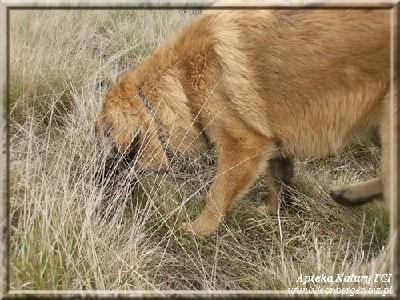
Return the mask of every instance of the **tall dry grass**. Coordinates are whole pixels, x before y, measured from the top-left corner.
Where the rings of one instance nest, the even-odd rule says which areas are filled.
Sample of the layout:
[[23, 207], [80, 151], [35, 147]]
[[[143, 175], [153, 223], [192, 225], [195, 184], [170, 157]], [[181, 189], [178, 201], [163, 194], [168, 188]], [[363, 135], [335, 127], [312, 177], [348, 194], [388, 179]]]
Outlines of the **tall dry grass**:
[[[356, 208], [343, 208], [332, 202], [327, 192], [331, 184], [361, 181], [374, 175], [379, 165], [379, 151], [364, 141], [327, 160], [296, 161], [296, 183], [293, 191], [293, 205], [276, 216], [268, 216], [256, 210], [266, 192], [263, 178], [259, 180], [248, 195], [227, 218], [218, 233], [208, 238], [193, 237], [178, 230], [180, 222], [197, 214], [215, 172], [215, 157], [211, 151], [194, 160], [180, 160], [168, 177], [146, 176], [133, 186], [126, 185], [108, 197], [105, 189], [96, 185], [94, 177], [98, 164], [104, 157], [104, 152], [96, 146], [93, 125], [104, 90], [124, 70], [134, 67], [170, 33], [186, 23], [198, 12], [175, 10], [125, 10], [39, 11], [11, 11], [11, 97], [10, 101], [11, 117], [11, 187], [11, 289], [211, 289], [284, 289], [300, 286], [296, 281], [299, 275], [340, 273], [362, 275], [388, 272], [388, 254], [385, 245], [388, 229], [388, 217], [384, 210], [374, 204]], [[365, 286], [353, 283], [341, 286]]]

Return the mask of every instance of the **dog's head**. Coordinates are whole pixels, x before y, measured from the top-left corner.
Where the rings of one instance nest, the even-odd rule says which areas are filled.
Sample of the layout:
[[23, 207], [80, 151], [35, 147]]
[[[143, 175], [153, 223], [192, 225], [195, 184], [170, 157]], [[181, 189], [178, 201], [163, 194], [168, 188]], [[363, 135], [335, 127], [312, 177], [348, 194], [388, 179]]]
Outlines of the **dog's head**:
[[[160, 171], [168, 168], [168, 160], [165, 152], [158, 137], [157, 126], [154, 119], [147, 110], [139, 94], [139, 89], [132, 84], [123, 79], [111, 88], [105, 95], [101, 110], [96, 122], [96, 134], [99, 140], [110, 142], [115, 151], [111, 151], [114, 157], [107, 160], [113, 162], [118, 161], [123, 161], [125, 165], [134, 166], [138, 171], [142, 172], [147, 170]], [[105, 166], [106, 170], [113, 167], [112, 163]]]

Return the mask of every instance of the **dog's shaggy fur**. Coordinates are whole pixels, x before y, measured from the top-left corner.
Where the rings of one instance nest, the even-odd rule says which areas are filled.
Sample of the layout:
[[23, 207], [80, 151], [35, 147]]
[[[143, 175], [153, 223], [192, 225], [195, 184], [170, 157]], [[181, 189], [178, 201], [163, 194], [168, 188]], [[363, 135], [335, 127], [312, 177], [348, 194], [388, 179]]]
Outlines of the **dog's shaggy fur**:
[[[193, 222], [184, 224], [184, 228], [202, 235], [208, 235], [217, 229], [219, 223], [236, 201], [242, 197], [263, 170], [268, 167], [267, 183], [272, 190], [268, 210], [276, 211], [279, 202], [280, 182], [290, 183], [292, 172], [291, 157], [324, 157], [335, 153], [354, 136], [381, 127], [382, 143], [385, 169], [387, 137], [385, 133], [386, 95], [389, 89], [389, 70], [390, 18], [388, 10], [332, 9], [327, 10], [310, 9], [306, 10], [253, 10], [213, 11], [204, 13], [190, 25], [151, 53], [138, 68], [124, 75], [106, 94], [96, 128], [104, 134], [109, 134], [120, 153], [128, 151], [134, 138], [141, 144], [137, 156], [137, 166], [142, 169], [169, 168], [166, 147], [171, 151], [193, 154], [199, 153], [214, 145], [218, 156], [218, 170], [202, 212]], [[363, 203], [373, 197], [382, 196], [384, 181], [378, 178], [361, 185], [333, 188], [332, 195], [336, 200], [346, 205]]]

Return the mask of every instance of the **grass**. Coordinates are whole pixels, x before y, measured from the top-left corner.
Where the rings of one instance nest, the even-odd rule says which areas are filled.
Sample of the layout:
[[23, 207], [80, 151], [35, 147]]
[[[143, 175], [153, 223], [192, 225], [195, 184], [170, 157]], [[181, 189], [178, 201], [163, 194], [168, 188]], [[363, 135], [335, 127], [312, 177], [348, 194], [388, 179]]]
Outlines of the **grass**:
[[[93, 126], [102, 96], [109, 85], [124, 70], [135, 67], [165, 36], [190, 20], [197, 12], [176, 10], [148, 11], [114, 10], [24, 11], [11, 11], [11, 84], [10, 88], [11, 132], [10, 202], [11, 206], [11, 266], [10, 283], [12, 289], [148, 289], [152, 290], [175, 289], [284, 289], [299, 286], [296, 280], [300, 275], [341, 273], [363, 275], [388, 272], [388, 252], [385, 247], [388, 231], [388, 215], [375, 203], [355, 208], [340, 207], [329, 198], [328, 191], [332, 184], [362, 181], [375, 175], [379, 162], [380, 151], [362, 140], [334, 157], [324, 160], [296, 161], [296, 182], [293, 191], [293, 205], [278, 216], [268, 216], [258, 211], [257, 207], [268, 190], [261, 177], [250, 192], [227, 217], [217, 234], [204, 238], [192, 236], [179, 230], [180, 222], [198, 214], [215, 170], [215, 158], [212, 152], [203, 154], [199, 159], [179, 162], [169, 176], [162, 179], [148, 175], [131, 188], [116, 190], [112, 197], [105, 197], [106, 191], [95, 183], [94, 176], [97, 165], [105, 153], [97, 147]], [[373, 283], [369, 286], [388, 286], [383, 283]], [[364, 286], [353, 282], [350, 287]]]

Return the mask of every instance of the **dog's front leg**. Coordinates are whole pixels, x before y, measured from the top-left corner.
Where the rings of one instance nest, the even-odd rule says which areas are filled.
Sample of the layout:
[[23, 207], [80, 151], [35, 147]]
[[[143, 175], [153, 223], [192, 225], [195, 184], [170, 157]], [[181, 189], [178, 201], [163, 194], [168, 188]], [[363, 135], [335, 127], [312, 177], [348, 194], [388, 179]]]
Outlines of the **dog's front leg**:
[[264, 168], [266, 162], [274, 151], [274, 143], [263, 137], [247, 135], [246, 138], [225, 138], [217, 145], [218, 161], [218, 167], [216, 176], [212, 185], [203, 210], [201, 214], [192, 222], [183, 224], [184, 229], [203, 236], [207, 236], [217, 230], [220, 222], [235, 202], [243, 196]]

